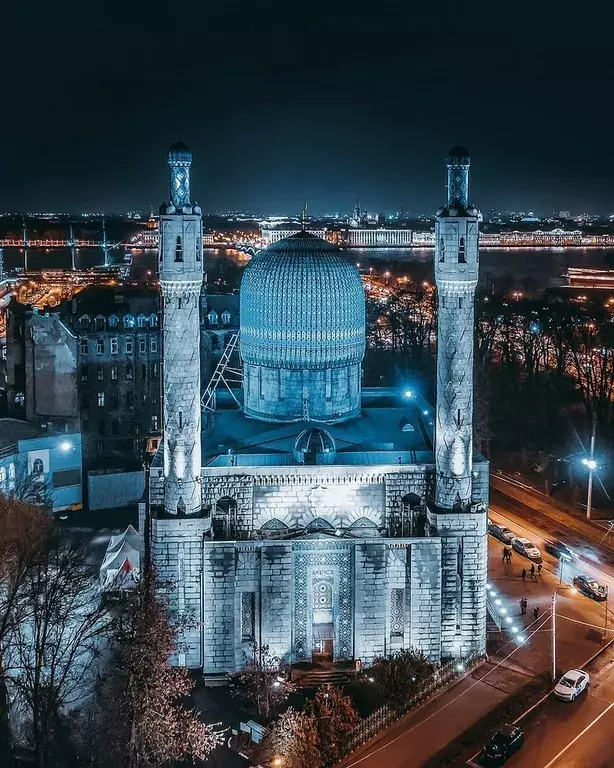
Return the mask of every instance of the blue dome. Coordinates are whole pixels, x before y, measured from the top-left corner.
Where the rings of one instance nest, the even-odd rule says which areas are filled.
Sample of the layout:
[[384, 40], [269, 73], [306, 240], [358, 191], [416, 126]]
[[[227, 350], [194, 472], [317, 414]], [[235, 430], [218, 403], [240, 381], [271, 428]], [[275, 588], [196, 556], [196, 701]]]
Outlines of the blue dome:
[[336, 456], [336, 448], [334, 440], [330, 433], [323, 429], [319, 428], [313, 428], [308, 430], [304, 430], [298, 437], [295, 443], [294, 452], [294, 456], [297, 461], [302, 464], [310, 464], [320, 465], [333, 464]]
[[365, 346], [365, 299], [363, 286], [358, 270], [337, 247], [307, 232], [303, 231], [270, 245], [256, 256], [243, 273], [240, 295], [240, 344], [243, 361], [252, 365], [295, 370], [323, 370], [358, 364], [363, 360]]

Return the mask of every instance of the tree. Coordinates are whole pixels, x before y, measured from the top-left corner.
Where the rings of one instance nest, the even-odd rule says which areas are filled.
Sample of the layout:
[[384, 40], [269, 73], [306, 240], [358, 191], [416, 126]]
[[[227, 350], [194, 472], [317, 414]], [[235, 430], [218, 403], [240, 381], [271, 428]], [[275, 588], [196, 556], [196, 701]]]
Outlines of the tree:
[[315, 715], [289, 707], [267, 730], [257, 757], [263, 764], [270, 765], [276, 768], [322, 768], [323, 762], [319, 747], [319, 738]]
[[234, 679], [236, 685], [235, 695], [244, 700], [260, 717], [269, 718], [272, 710], [284, 702], [296, 687], [286, 675], [281, 666], [281, 659], [270, 653], [269, 645], [260, 645], [255, 641], [250, 644], [250, 659], [244, 668]]
[[22, 619], [9, 635], [6, 654], [10, 685], [24, 714], [38, 766], [65, 764], [61, 754], [68, 744], [65, 716], [91, 694], [112, 622], [106, 603], [101, 599], [85, 545], [61, 529], [49, 528], [33, 562], [29, 566], [22, 585]]
[[340, 688], [329, 685], [325, 685], [317, 691], [313, 699], [307, 701], [304, 712], [313, 716], [318, 734], [318, 740], [319, 750], [327, 764], [334, 764], [340, 759], [343, 747], [348, 736], [358, 723], [358, 714], [349, 696], [344, 695]]
[[411, 647], [393, 652], [387, 656], [376, 658], [369, 670], [370, 675], [381, 689], [384, 701], [399, 711], [404, 709], [423, 681], [430, 677], [435, 672], [435, 665], [419, 650]]
[[92, 721], [94, 732], [91, 763], [106, 768], [158, 768], [183, 759], [204, 759], [221, 740], [221, 735], [199, 719], [198, 712], [185, 706], [185, 701], [192, 691], [194, 684], [187, 669], [170, 666], [169, 659], [175, 649], [177, 629], [170, 620], [167, 604], [158, 587], [154, 569], [146, 568], [136, 598], [136, 604], [127, 612], [119, 640], [117, 665], [100, 685]]
[[9, 767], [12, 763], [12, 748], [9, 721], [9, 664], [4, 651], [9, 647], [9, 639], [29, 617], [29, 607], [26, 598], [26, 585], [28, 574], [41, 553], [50, 528], [50, 520], [42, 509], [28, 505], [15, 499], [0, 496], [0, 765]]

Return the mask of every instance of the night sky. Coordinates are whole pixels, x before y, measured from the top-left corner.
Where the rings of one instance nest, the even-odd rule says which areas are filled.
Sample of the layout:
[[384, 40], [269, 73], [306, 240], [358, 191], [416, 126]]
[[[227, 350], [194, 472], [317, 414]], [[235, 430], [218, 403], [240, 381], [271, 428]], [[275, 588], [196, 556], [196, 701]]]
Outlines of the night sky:
[[611, 44], [601, 35], [613, 22], [606, 5], [516, 4], [373, 2], [280, 3], [263, 0], [225, 0], [162, 4], [104, 0], [25, 0], [4, 5], [0, 54], [3, 76], [0, 107], [0, 210], [125, 210], [158, 205], [167, 192], [165, 151], [177, 139], [189, 144], [195, 154], [193, 195], [206, 210], [250, 209], [261, 212], [299, 212], [306, 198], [311, 212], [349, 212], [357, 196], [369, 211], [400, 209], [416, 213], [433, 211], [445, 198], [445, 153], [455, 143], [467, 146], [473, 158], [471, 197], [481, 208], [614, 212], [613, 75]]

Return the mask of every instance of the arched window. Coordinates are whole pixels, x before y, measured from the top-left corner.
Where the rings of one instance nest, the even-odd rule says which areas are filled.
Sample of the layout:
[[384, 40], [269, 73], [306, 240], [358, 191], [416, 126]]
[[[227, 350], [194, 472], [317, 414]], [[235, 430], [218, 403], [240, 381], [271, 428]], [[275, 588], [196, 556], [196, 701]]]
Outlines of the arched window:
[[131, 314], [126, 314], [123, 318], [123, 324], [125, 328], [134, 328], [135, 326], [135, 319], [133, 315]]
[[137, 319], [137, 323], [139, 328], [143, 328], [147, 326], [147, 319], [145, 315], [141, 314], [140, 314]]
[[230, 324], [231, 319], [231, 315], [229, 311], [225, 309], [221, 316], [222, 322], [225, 326], [226, 325]]
[[261, 528], [261, 531], [270, 532], [280, 532], [288, 530], [288, 526], [280, 520], [276, 518], [273, 518], [265, 523]]
[[44, 466], [43, 462], [41, 458], [36, 458], [33, 463], [32, 468], [32, 474], [36, 475], [40, 475], [44, 474]]
[[459, 244], [458, 259], [458, 263], [466, 263], [465, 242], [463, 237], [461, 237]]
[[88, 315], [84, 315], [80, 317], [79, 321], [81, 330], [85, 330], [85, 331], [89, 330], [90, 326], [90, 319]]
[[311, 532], [319, 531], [334, 532], [334, 528], [333, 525], [323, 518], [319, 517], [311, 521], [306, 527], [307, 530]]
[[156, 328], [158, 325], [158, 317], [156, 313], [152, 313], [150, 316], [149, 321], [151, 329], [152, 328]]
[[440, 255], [439, 262], [442, 263], [445, 261], [445, 245], [444, 236], [440, 237]]
[[217, 325], [218, 321], [218, 313], [212, 310], [208, 314], [208, 319], [210, 324], [213, 325]]
[[104, 316], [100, 315], [99, 315], [95, 317], [95, 330], [98, 331], [104, 331], [105, 329], [106, 322]]
[[182, 241], [181, 236], [177, 236], [175, 250], [175, 262], [183, 262], [183, 258]]
[[116, 315], [111, 315], [109, 318], [108, 323], [110, 328], [114, 328], [118, 327], [119, 323], [119, 317]]

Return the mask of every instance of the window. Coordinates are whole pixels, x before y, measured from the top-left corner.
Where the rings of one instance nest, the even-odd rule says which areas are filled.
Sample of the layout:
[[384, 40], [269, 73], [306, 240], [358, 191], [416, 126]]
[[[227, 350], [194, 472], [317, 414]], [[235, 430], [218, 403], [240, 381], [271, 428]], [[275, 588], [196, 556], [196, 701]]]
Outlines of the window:
[[109, 318], [108, 322], [109, 328], [117, 328], [119, 324], [119, 317], [116, 315], [111, 315]]
[[98, 433], [101, 437], [105, 435], [105, 421], [104, 419], [100, 419], [99, 421], [98, 419]]
[[134, 328], [135, 326], [135, 319], [133, 315], [129, 314], [128, 314], [124, 316], [123, 321], [124, 328]]
[[151, 366], [151, 375], [152, 379], [157, 379], [159, 370], [158, 363], [152, 363]]
[[461, 309], [463, 308], [463, 301], [462, 297], [459, 297], [458, 300], [458, 308]]
[[458, 263], [466, 263], [465, 242], [463, 237], [461, 237], [459, 244], [458, 259]]
[[8, 468], [8, 487], [10, 491], [14, 491], [16, 484], [16, 478], [15, 465], [11, 462]]
[[157, 431], [158, 429], [158, 416], [155, 415], [151, 417], [151, 431]]
[[130, 363], [126, 365], [126, 379], [128, 380], [132, 380], [133, 378], [133, 367], [132, 363]]
[[85, 331], [89, 330], [90, 326], [90, 320], [89, 316], [85, 315], [79, 319], [80, 328]]
[[118, 366], [113, 364], [110, 368], [110, 376], [111, 380], [116, 381], [118, 378]]
[[440, 237], [440, 255], [439, 262], [442, 263], [445, 261], [445, 247], [444, 236]]
[[222, 322], [224, 325], [228, 325], [230, 323], [231, 319], [231, 315], [229, 311], [225, 310], [222, 314], [221, 316]]
[[175, 250], [175, 262], [183, 262], [182, 241], [181, 236], [177, 236]]
[[145, 380], [147, 377], [147, 366], [144, 362], [142, 365], [141, 363], [141, 379]]
[[152, 328], [156, 328], [158, 325], [158, 319], [157, 314], [153, 313], [151, 313], [149, 320], [151, 329]]
[[104, 451], [104, 444], [102, 441], [98, 441], [97, 445], [97, 449], [98, 453], [103, 453]]
[[97, 380], [99, 381], [103, 381], [104, 379], [104, 366], [100, 365], [99, 365], [97, 369]]
[[139, 353], [141, 354], [145, 354], [147, 349], [146, 344], [146, 340], [144, 339], [140, 339], [139, 342]]
[[178, 416], [178, 421], [179, 429], [182, 430], [183, 428], [183, 422], [182, 413], [180, 410]]
[[119, 396], [117, 391], [113, 391], [110, 395], [110, 406], [115, 409], [118, 408], [119, 404]]
[[88, 368], [85, 364], [80, 367], [80, 379], [83, 383], [84, 382], [88, 380]]
[[147, 318], [143, 315], [139, 315], [137, 319], [137, 323], [139, 328], [143, 328], [147, 326]]
[[105, 395], [104, 391], [100, 391], [97, 395], [97, 403], [100, 408], [104, 407], [105, 403]]
[[119, 419], [115, 418], [111, 423], [111, 434], [114, 436], [118, 436], [120, 433], [120, 424]]
[[102, 337], [98, 337], [97, 342], [97, 354], [101, 356], [104, 352], [104, 338]]
[[178, 300], [178, 309], [181, 309], [182, 307], [182, 297], [179, 297]]
[[95, 330], [98, 331], [104, 331], [105, 329], [105, 320], [104, 316], [100, 315], [95, 317]]
[[1, 466], [0, 467], [0, 484], [4, 484], [6, 481], [6, 471], [5, 467]]
[[110, 339], [110, 350], [111, 354], [117, 354], [118, 352], [118, 339], [119, 338], [115, 337]]
[[80, 351], [82, 355], [87, 355], [88, 353], [88, 343], [87, 339], [81, 339], [80, 342]]
[[134, 393], [130, 391], [126, 393], [126, 404], [129, 408], [134, 406]]
[[125, 351], [128, 355], [133, 353], [133, 340], [129, 338], [125, 340]]
[[208, 319], [210, 324], [213, 325], [217, 325], [218, 321], [218, 317], [217, 312], [211, 310], [208, 314]]
[[25, 404], [25, 396], [24, 392], [19, 391], [15, 393], [14, 399], [15, 405], [19, 407], [23, 407]]
[[72, 469], [66, 469], [53, 472], [52, 479], [53, 488], [59, 488], [73, 486], [81, 484], [81, 473], [80, 469], [74, 468]]
[[158, 348], [158, 339], [152, 336], [150, 339], [150, 352], [154, 353], [157, 352]]

